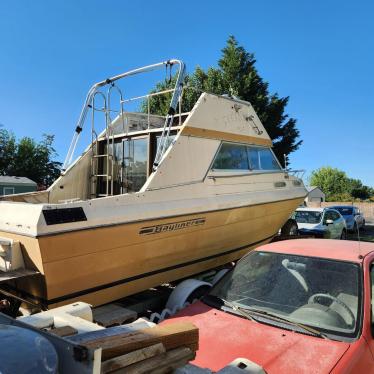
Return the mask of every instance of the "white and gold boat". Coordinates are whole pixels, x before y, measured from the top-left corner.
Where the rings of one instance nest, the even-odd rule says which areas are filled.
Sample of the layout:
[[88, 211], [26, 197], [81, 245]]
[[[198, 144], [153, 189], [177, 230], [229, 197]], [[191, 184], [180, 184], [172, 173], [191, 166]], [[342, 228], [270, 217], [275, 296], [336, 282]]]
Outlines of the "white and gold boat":
[[[179, 59], [168, 61], [134, 70], [95, 84], [87, 96], [65, 164], [65, 170], [47, 191], [8, 196], [0, 204], [0, 244], [4, 255], [0, 259], [3, 272], [15, 271], [24, 267], [41, 273], [31, 278], [10, 278], [0, 285], [5, 292], [49, 308], [79, 300], [98, 305], [168, 282], [178, 280], [236, 260], [252, 248], [270, 241], [294, 210], [304, 199], [306, 191], [301, 180], [282, 169], [271, 148], [272, 142], [250, 103], [227, 97], [201, 93], [191, 112], [181, 114], [181, 105], [185, 66]], [[175, 88], [141, 97], [147, 105], [157, 95], [172, 95], [170, 108], [166, 116], [124, 111], [125, 105], [133, 100], [123, 98], [118, 82], [128, 76], [172, 65], [179, 67]], [[76, 161], [71, 163], [75, 147], [84, 123], [91, 119], [92, 142]], [[102, 133], [96, 133], [97, 119], [101, 115], [104, 119]], [[114, 94], [121, 99], [116, 112], [112, 104]]]

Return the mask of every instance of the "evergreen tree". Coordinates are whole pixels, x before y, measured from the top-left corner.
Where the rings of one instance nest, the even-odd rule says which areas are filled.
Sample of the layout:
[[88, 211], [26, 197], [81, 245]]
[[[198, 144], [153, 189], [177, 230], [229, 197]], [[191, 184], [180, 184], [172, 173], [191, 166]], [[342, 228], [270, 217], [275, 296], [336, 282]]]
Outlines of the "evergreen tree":
[[[206, 72], [198, 66], [192, 75], [186, 77], [186, 84], [197, 89], [196, 92], [190, 89], [184, 91], [182, 111], [186, 112], [190, 111], [202, 91], [221, 95], [228, 94], [250, 102], [254, 108], [273, 142], [273, 149], [281, 163], [284, 164], [284, 155], [288, 155], [298, 149], [302, 142], [299, 138], [299, 132], [296, 126], [296, 120], [288, 116], [285, 112], [289, 97], [280, 97], [276, 94], [269, 94], [269, 84], [261, 78], [255, 66], [256, 61], [254, 55], [240, 46], [234, 37], [230, 35], [226, 45], [222, 50], [222, 55], [217, 68], [210, 67]], [[150, 107], [151, 113], [166, 115], [171, 96], [162, 95], [154, 97], [150, 100]], [[170, 81], [157, 84], [153, 92], [174, 87], [176, 77], [173, 77]], [[147, 111], [147, 104], [145, 101], [142, 105], [142, 110]]]

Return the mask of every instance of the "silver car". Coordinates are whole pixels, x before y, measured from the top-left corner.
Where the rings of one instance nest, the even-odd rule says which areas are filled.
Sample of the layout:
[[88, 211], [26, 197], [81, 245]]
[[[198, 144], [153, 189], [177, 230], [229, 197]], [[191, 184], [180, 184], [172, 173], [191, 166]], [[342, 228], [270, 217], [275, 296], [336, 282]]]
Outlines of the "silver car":
[[365, 225], [365, 220], [358, 207], [348, 205], [346, 206], [341, 205], [343, 206], [332, 206], [329, 208], [337, 210], [342, 215], [345, 220], [346, 224], [348, 230], [352, 232], [357, 232], [358, 229], [363, 229]]
[[312, 235], [316, 237], [336, 239], [346, 239], [347, 230], [345, 221], [341, 214], [337, 210], [329, 208], [310, 208], [307, 207], [303, 208], [298, 208], [295, 212], [293, 217], [296, 221], [298, 225], [298, 230], [301, 235]]

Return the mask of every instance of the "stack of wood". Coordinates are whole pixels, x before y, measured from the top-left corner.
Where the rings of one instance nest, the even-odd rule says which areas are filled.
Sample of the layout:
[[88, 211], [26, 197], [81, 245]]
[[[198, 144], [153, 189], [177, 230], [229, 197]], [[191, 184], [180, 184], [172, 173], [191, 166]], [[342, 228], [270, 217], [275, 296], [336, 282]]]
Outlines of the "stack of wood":
[[102, 373], [120, 373], [133, 374], [150, 373], [157, 374], [170, 373], [175, 369], [186, 365], [189, 361], [194, 359], [198, 346], [198, 329], [193, 324], [186, 322], [172, 323], [174, 324], [161, 325], [132, 332], [122, 332], [116, 327], [85, 334], [84, 340], [79, 343], [91, 349], [102, 348]]

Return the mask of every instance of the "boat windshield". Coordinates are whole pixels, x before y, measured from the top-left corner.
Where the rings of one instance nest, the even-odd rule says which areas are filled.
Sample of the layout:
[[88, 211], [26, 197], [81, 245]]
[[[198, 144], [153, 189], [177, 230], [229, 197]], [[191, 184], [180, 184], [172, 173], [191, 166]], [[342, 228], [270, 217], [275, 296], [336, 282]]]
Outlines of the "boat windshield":
[[360, 268], [358, 264], [334, 260], [274, 253], [254, 251], [239, 261], [235, 268], [224, 276], [211, 290], [206, 300], [210, 299], [223, 300], [229, 305], [233, 305], [249, 313], [254, 312], [254, 316], [263, 314], [264, 319], [268, 315], [276, 316], [291, 323], [308, 326], [318, 331], [340, 337], [353, 338], [357, 336], [359, 329], [361, 295], [360, 276]]
[[296, 211], [294, 217], [297, 222], [297, 223], [301, 223], [316, 224], [320, 222], [322, 217], [322, 213], [317, 211], [309, 211], [304, 210], [300, 211]]

